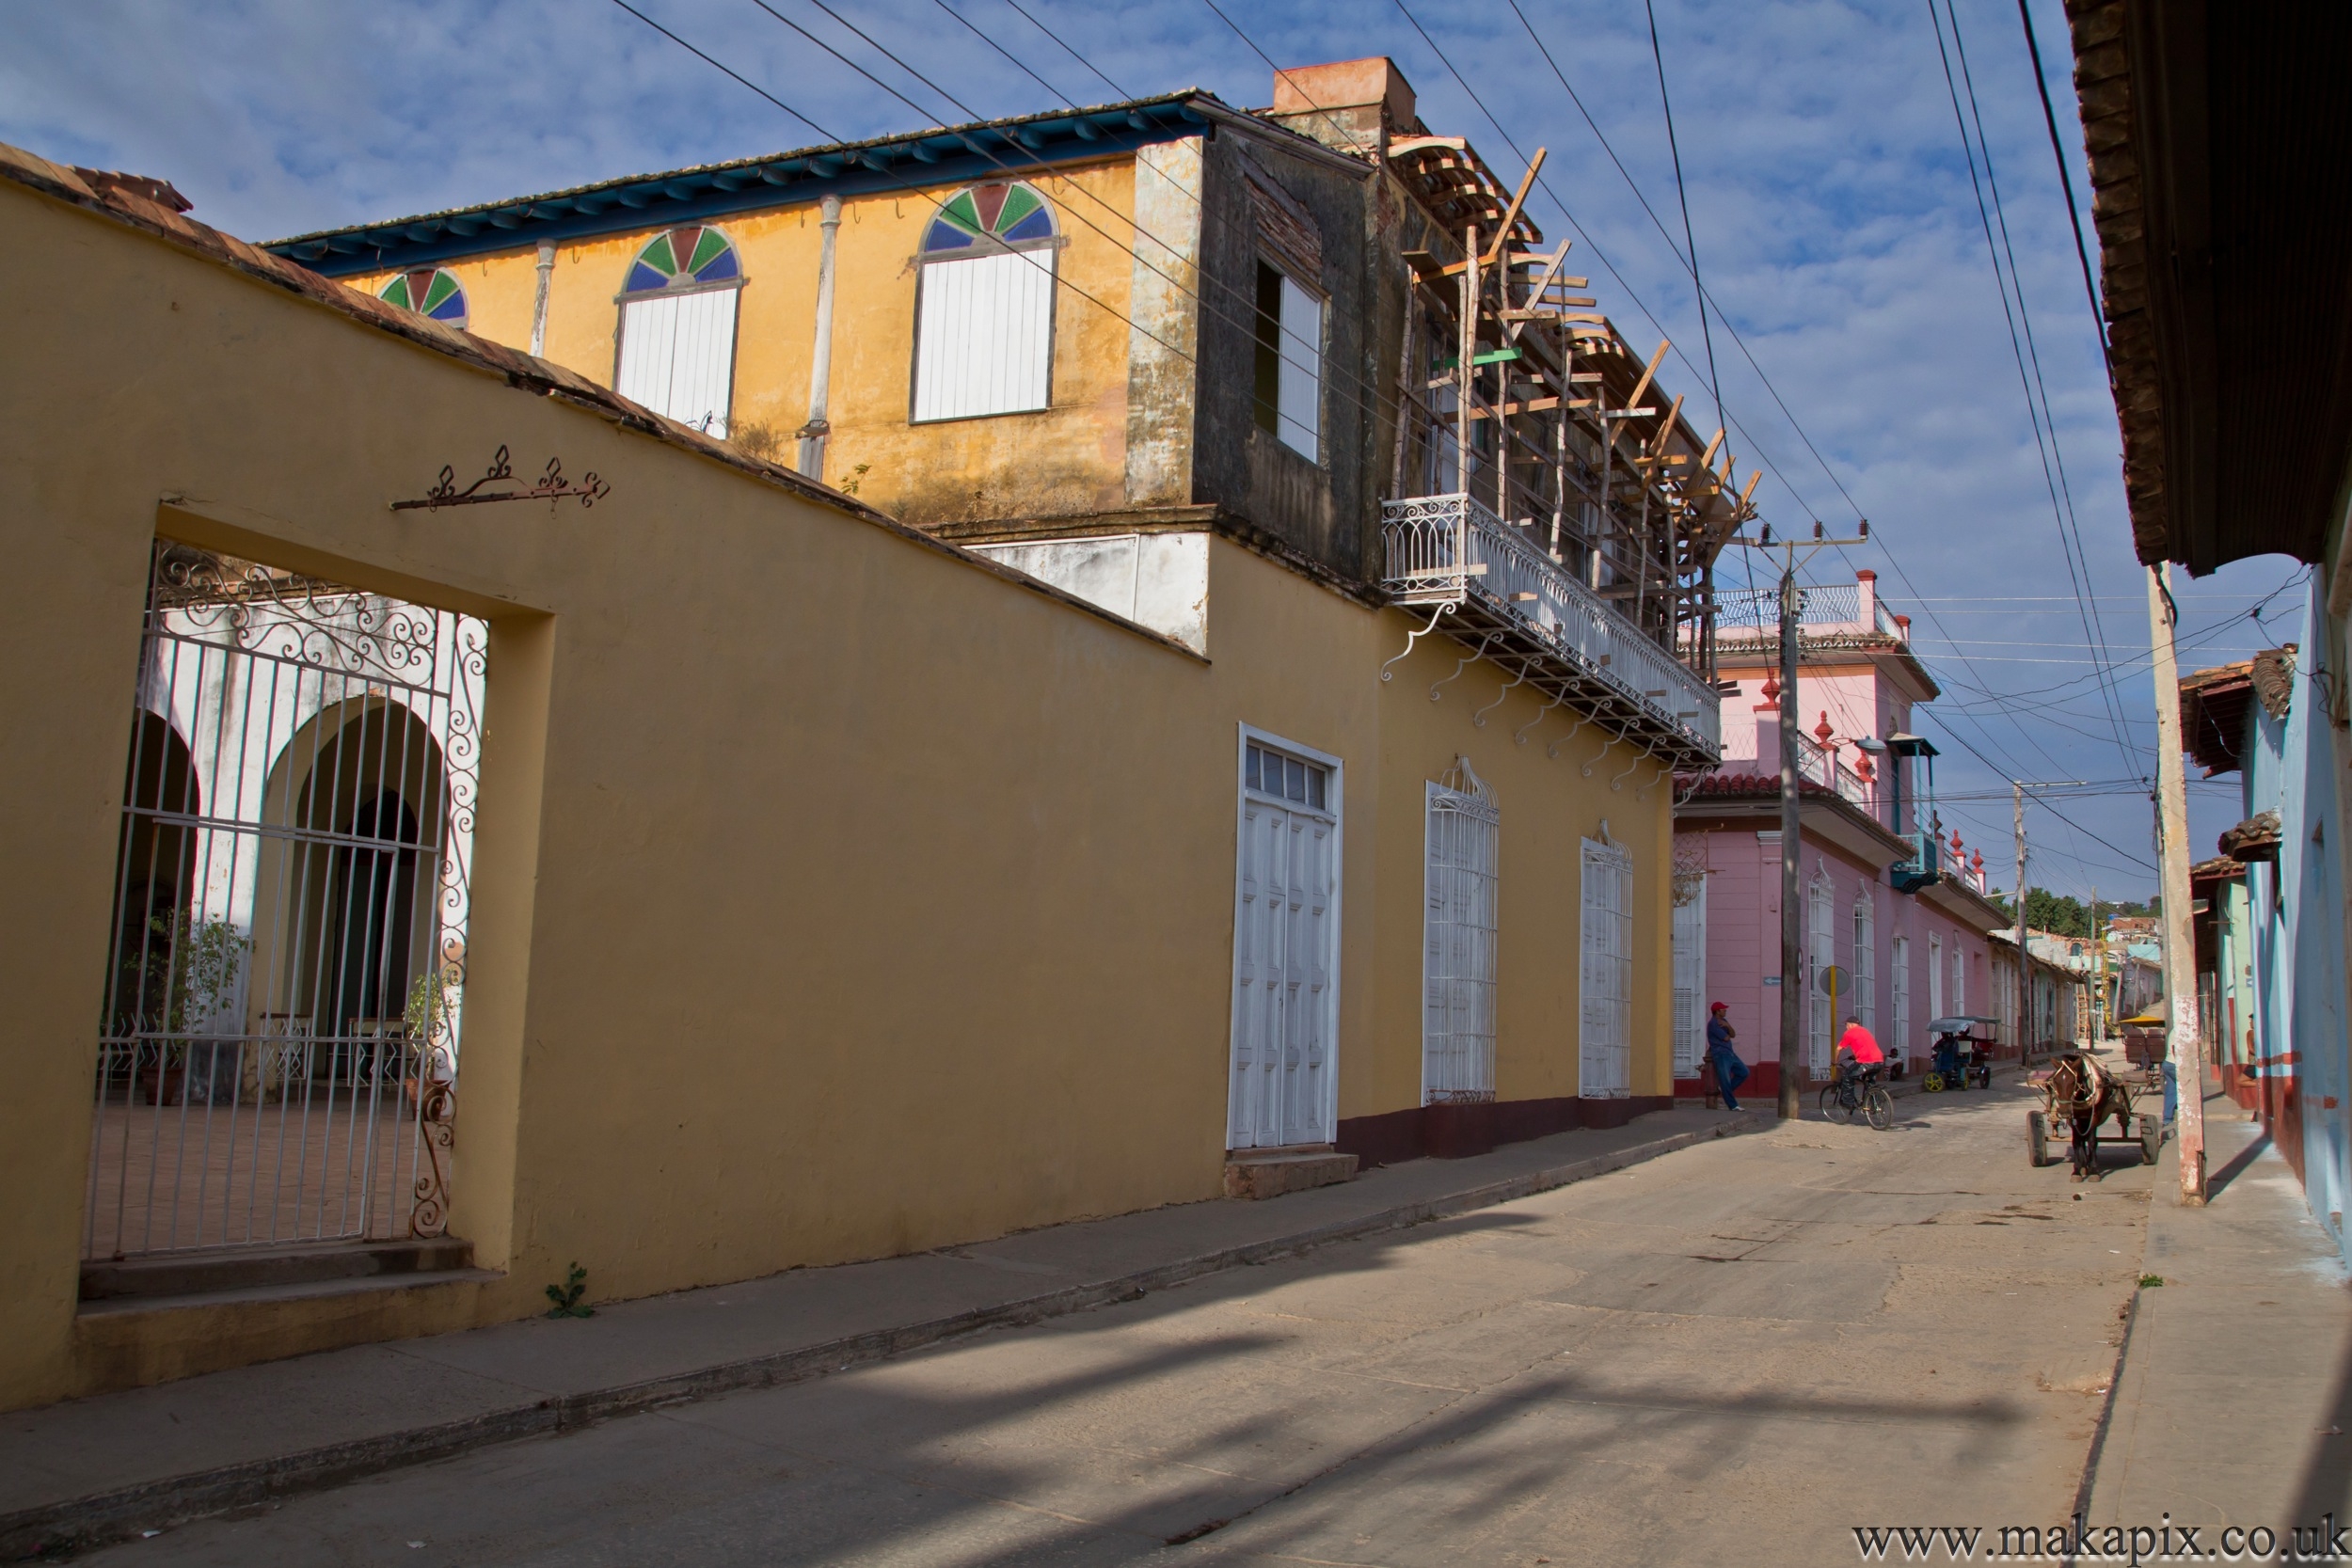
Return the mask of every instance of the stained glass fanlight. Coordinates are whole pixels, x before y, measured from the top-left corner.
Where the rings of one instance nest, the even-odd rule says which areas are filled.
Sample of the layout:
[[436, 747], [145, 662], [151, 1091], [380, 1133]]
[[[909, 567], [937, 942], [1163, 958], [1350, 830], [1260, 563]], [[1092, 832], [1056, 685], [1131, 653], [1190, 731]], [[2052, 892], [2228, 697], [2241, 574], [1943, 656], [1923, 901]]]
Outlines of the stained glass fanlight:
[[1043, 198], [1028, 183], [997, 182], [964, 188], [944, 204], [928, 227], [921, 245], [924, 254], [952, 253], [974, 248], [985, 237], [1011, 245], [1050, 239], [1057, 233], [1052, 210]]
[[384, 285], [378, 297], [396, 307], [413, 311], [461, 330], [468, 325], [469, 309], [466, 293], [454, 274], [444, 268], [421, 268], [396, 275]]
[[738, 254], [732, 243], [716, 228], [688, 225], [657, 235], [640, 250], [629, 271], [623, 292], [635, 293], [735, 280], [741, 276]]

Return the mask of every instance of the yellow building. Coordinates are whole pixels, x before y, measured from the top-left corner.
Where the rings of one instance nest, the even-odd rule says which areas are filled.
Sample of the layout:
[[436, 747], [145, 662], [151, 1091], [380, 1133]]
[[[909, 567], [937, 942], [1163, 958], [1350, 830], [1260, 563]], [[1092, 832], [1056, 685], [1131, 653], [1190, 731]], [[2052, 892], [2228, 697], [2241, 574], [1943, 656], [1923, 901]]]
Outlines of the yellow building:
[[[181, 216], [167, 188], [0, 151], [1, 253], [24, 317], [0, 448], [8, 543], [40, 594], [11, 617], [1, 925], [12, 963], [0, 1404], [17, 1405], [323, 1347], [523, 1316], [576, 1259], [607, 1299], [948, 1244], [1041, 1224], [1281, 1184], [1284, 1171], [1471, 1149], [1666, 1103], [1671, 770], [1712, 762], [1713, 692], [1673, 657], [1709, 505], [1695, 440], [1669, 413], [1627, 439], [1631, 473], [1687, 508], [1657, 522], [1663, 585], [1604, 528], [1540, 547], [1468, 496], [1397, 485], [1409, 464], [1517, 493], [1565, 480], [1486, 461], [1438, 399], [1363, 396], [1359, 367], [1419, 354], [1450, 230], [1375, 220], [1408, 178], [1194, 94], [1102, 112], [1094, 130], [956, 132], [961, 145], [1025, 149], [1017, 181], [946, 166], [924, 190], [804, 191], [745, 166], [651, 182], [701, 202], [781, 189], [767, 206], [647, 211], [634, 182], [528, 208], [609, 220], [540, 242], [496, 212], [398, 226], [510, 246], [419, 260], [384, 235], [354, 290], [284, 258], [356, 260], [338, 237], [255, 249]], [[1651, 380], [1604, 343], [1566, 369], [1622, 407]], [[1266, 309], [1229, 320], [1210, 281], [1230, 249]], [[871, 172], [942, 134], [796, 157]], [[1487, 182], [1463, 197], [1493, 225], [1508, 197]], [[1457, 363], [1458, 409], [1494, 405]], [[809, 351], [830, 272], [834, 330]]]

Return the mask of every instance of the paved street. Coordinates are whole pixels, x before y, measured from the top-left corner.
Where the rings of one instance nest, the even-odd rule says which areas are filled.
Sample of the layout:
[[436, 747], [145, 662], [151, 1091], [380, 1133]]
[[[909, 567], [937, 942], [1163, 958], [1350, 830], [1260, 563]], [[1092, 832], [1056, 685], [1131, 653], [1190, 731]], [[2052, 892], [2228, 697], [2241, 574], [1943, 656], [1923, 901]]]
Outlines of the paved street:
[[1629, 1170], [1454, 1219], [1207, 1278], [1140, 1300], [782, 1388], [741, 1393], [469, 1456], [123, 1544], [87, 1560], [110, 1563], [1109, 1563], [1147, 1558], [1392, 1564], [1853, 1560], [1853, 1524], [2057, 1522], [2073, 1511], [2140, 1261], [2151, 1175], [2120, 1150], [2105, 1180], [2076, 1188], [2062, 1166], [2031, 1171], [2024, 1161], [2024, 1091], [2006, 1085], [1988, 1096], [1905, 1098], [1889, 1132], [1808, 1123], [1689, 1149]]

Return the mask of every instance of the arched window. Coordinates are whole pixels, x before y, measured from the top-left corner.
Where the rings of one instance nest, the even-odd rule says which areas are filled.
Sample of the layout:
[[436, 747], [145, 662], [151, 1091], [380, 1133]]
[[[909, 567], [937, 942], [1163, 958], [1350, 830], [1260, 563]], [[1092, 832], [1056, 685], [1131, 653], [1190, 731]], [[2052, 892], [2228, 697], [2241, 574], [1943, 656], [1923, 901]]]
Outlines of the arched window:
[[469, 307], [466, 293], [455, 275], [444, 268], [421, 268], [396, 275], [384, 285], [378, 295], [386, 302], [461, 330], [469, 325]]
[[1052, 208], [1033, 186], [1011, 181], [967, 187], [944, 203], [926, 228], [921, 246], [912, 420], [925, 421], [1041, 410], [1049, 406], [1056, 269], [1060, 238]]
[[621, 300], [615, 390], [648, 408], [717, 436], [726, 436], [730, 411], [738, 292], [744, 281], [734, 244], [717, 228], [689, 225], [657, 234], [643, 246], [630, 264]]

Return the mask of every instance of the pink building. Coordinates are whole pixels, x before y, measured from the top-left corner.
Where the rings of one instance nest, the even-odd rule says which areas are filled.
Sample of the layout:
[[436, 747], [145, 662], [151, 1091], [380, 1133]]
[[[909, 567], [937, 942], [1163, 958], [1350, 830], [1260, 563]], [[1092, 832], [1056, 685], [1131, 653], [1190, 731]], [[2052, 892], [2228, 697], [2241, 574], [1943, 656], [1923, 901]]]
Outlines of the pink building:
[[[1934, 700], [1939, 689], [1909, 647], [1909, 619], [1887, 611], [1867, 569], [1853, 585], [1806, 591], [1799, 656], [1802, 927], [1805, 934], [1804, 1054], [1812, 1077], [1826, 1076], [1835, 1034], [1857, 1017], [1897, 1061], [1916, 1071], [1931, 1049], [1927, 1022], [1949, 1014], [2002, 1015], [1987, 937], [2009, 921], [1986, 896], [1982, 855], [1914, 810], [1925, 771], [1887, 752], [1886, 740], [1910, 735], [1913, 705]], [[1780, 869], [1777, 590], [1719, 593], [1718, 659], [1724, 681], [1722, 769], [1692, 784], [1677, 813], [1674, 944], [1677, 1095], [1697, 1096], [1708, 1006], [1727, 1003], [1740, 1053], [1756, 1072], [1745, 1093], [1776, 1093], [1780, 1045]], [[1899, 892], [1890, 873], [1906, 867], [1937, 875], [1915, 892]], [[1899, 816], [1889, 770], [1901, 766], [1920, 774], [1904, 782]], [[1833, 964], [1844, 978], [1834, 998], [1817, 980]]]

